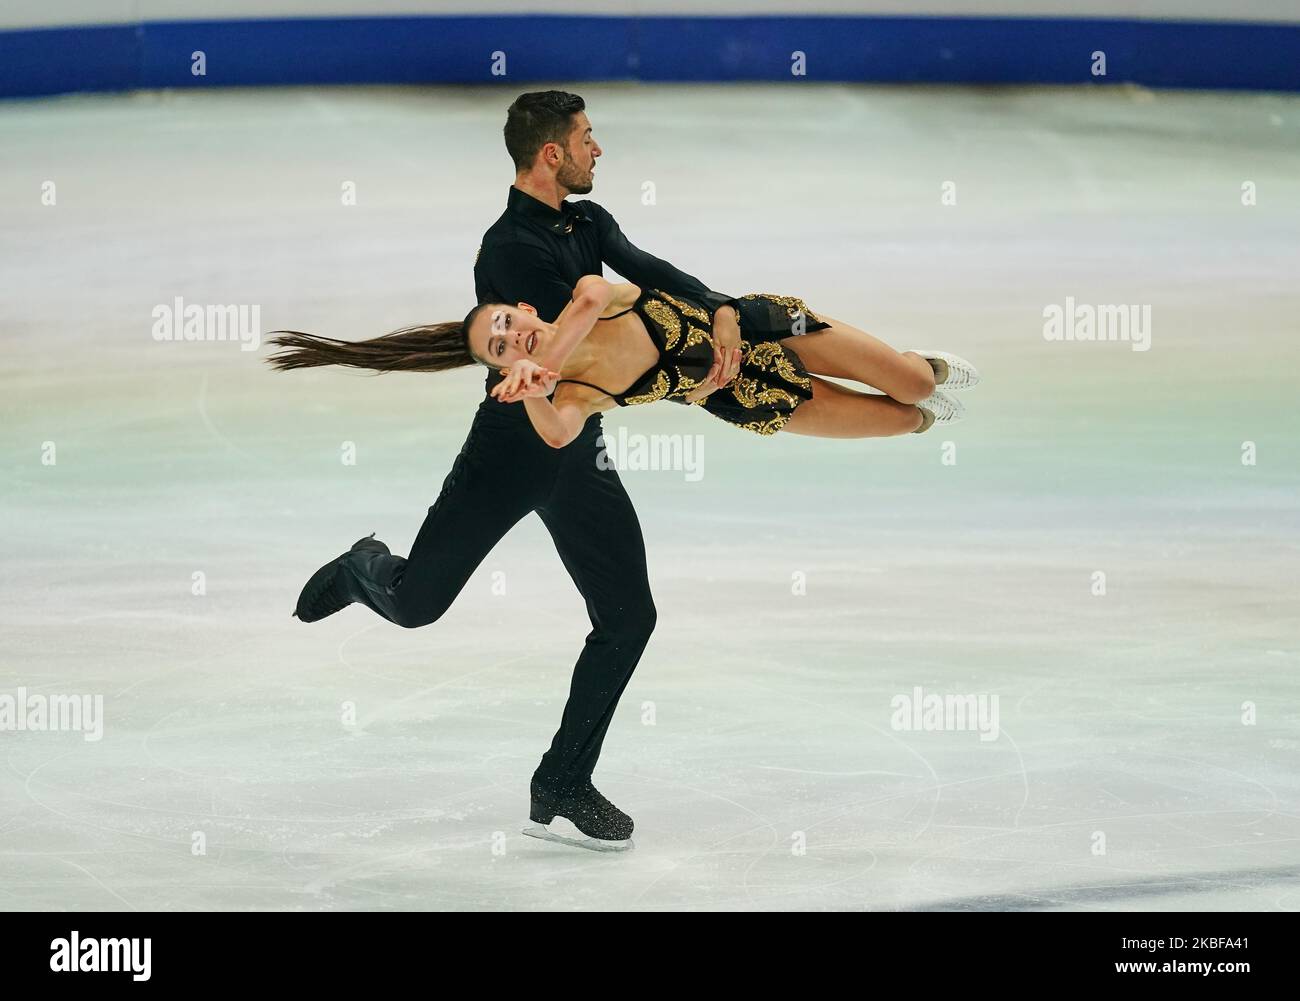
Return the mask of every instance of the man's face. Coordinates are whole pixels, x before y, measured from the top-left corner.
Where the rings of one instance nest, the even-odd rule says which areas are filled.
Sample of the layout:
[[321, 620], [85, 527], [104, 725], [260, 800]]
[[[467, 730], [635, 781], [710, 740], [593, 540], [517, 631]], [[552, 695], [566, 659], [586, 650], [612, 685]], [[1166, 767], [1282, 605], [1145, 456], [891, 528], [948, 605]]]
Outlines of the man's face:
[[585, 112], [580, 112], [573, 117], [574, 124], [567, 142], [565, 160], [560, 166], [556, 176], [557, 183], [573, 194], [585, 194], [591, 192], [594, 184], [594, 172], [595, 160], [604, 152], [594, 140], [591, 124]]

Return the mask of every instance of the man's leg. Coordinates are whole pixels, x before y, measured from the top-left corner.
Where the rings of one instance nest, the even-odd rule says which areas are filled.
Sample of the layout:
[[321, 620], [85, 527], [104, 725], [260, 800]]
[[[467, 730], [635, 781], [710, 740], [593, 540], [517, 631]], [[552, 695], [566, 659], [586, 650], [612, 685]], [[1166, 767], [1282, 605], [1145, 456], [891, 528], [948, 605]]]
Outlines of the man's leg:
[[448, 608], [495, 544], [543, 499], [561, 461], [561, 453], [547, 446], [528, 425], [510, 424], [477, 415], [472, 428], [420, 530], [407, 558], [371, 551], [355, 551], [344, 559], [342, 576], [349, 596], [400, 626], [413, 628], [435, 622]]
[[650, 592], [643, 538], [636, 513], [615, 469], [598, 468], [596, 439], [602, 432], [599, 416], [591, 418], [577, 440], [565, 449], [565, 460], [552, 492], [538, 512], [552, 536], [563, 563], [586, 602], [593, 629], [576, 664], [562, 722], [534, 777], [551, 785], [565, 786], [591, 778], [609, 722], [655, 625], [656, 611]]

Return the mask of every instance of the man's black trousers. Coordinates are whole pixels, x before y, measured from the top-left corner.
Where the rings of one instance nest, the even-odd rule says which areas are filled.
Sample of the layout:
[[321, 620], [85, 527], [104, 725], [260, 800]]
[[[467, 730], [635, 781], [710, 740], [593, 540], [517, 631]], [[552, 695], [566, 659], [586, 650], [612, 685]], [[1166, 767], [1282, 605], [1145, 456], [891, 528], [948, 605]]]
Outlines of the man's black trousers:
[[349, 595], [398, 625], [413, 628], [434, 622], [448, 609], [474, 571], [501, 538], [523, 517], [536, 510], [550, 533], [562, 561], [585, 600], [592, 626], [576, 664], [561, 724], [535, 775], [544, 783], [563, 787], [591, 778], [609, 722], [655, 625], [656, 611], [650, 592], [643, 538], [635, 510], [615, 470], [600, 460], [601, 415], [591, 417], [576, 440], [559, 450], [545, 444], [523, 415], [478, 409], [467, 438], [421, 528], [407, 558], [358, 551], [343, 562]]

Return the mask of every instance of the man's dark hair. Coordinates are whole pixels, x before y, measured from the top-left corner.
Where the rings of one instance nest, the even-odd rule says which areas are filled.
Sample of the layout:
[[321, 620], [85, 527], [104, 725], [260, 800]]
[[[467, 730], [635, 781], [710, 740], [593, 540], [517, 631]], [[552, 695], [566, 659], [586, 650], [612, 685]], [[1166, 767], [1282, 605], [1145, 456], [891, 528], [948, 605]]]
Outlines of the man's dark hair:
[[566, 141], [573, 126], [572, 117], [585, 109], [585, 101], [580, 96], [562, 91], [552, 90], [521, 94], [508, 109], [504, 133], [505, 145], [517, 171], [524, 171], [530, 168], [538, 152], [546, 143], [553, 142], [567, 149]]

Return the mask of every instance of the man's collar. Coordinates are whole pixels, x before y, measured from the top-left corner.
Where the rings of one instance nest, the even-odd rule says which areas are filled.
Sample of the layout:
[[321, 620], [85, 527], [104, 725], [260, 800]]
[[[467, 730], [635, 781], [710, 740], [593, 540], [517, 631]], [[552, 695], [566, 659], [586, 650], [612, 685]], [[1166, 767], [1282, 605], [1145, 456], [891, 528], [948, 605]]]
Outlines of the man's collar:
[[508, 210], [517, 212], [560, 234], [569, 233], [576, 221], [592, 221], [590, 215], [583, 209], [567, 200], [562, 202], [560, 210], [555, 209], [511, 184], [509, 190], [507, 206]]

